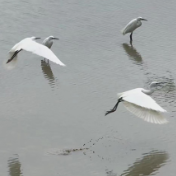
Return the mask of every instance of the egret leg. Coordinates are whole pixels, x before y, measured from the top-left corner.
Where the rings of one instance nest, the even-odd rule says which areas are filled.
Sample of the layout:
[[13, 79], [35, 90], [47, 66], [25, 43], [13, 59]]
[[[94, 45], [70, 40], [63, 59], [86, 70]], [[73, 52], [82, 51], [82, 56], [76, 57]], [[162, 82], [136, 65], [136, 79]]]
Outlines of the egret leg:
[[130, 39], [130, 43], [131, 47], [133, 47], [132, 42]]
[[117, 103], [115, 105], [113, 108], [113, 109], [110, 110], [105, 113], [105, 116], [109, 114], [110, 113], [115, 112], [118, 106], [118, 104], [122, 101], [122, 97], [119, 99], [118, 99]]
[[15, 53], [13, 55], [6, 63], [8, 63], [13, 60], [16, 55], [21, 51], [22, 51], [22, 49], [20, 50], [15, 51]]
[[130, 42], [132, 42], [132, 39], [133, 31], [130, 35]]

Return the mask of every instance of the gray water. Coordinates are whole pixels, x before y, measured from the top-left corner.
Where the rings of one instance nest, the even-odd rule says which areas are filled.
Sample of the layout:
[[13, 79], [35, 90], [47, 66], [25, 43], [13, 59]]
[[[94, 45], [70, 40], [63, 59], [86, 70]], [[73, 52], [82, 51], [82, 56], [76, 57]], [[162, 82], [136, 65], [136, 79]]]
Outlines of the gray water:
[[[176, 27], [175, 19], [176, 13], [176, 4], [174, 0], [169, 1], [159, 0], [152, 1], [146, 0], [122, 0], [96, 0], [92, 1], [70, 0], [34, 0], [14, 0], [0, 0], [1, 5], [0, 18], [1, 29], [0, 36], [0, 51], [1, 55], [0, 82], [0, 115], [0, 165], [1, 175], [16, 176], [68, 176], [72, 175], [83, 176], [135, 176], [142, 175], [175, 176], [176, 168], [176, 154], [175, 150], [176, 142], [176, 122], [175, 118], [176, 112], [176, 89], [175, 85], [176, 77], [176, 39], [175, 35]], [[105, 117], [104, 113], [116, 103], [117, 93], [138, 87], [147, 87], [150, 82], [155, 81], [167, 81], [168, 85], [154, 93], [153, 96], [159, 104], [170, 112], [166, 115], [170, 123], [164, 125], [156, 125], [144, 122], [130, 113], [120, 104], [116, 112]], [[25, 37], [36, 36], [44, 38], [52, 34], [61, 40], [55, 42], [52, 48], [54, 52], [67, 67], [62, 67], [52, 63], [48, 64], [39, 57], [26, 52], [20, 52], [16, 68], [9, 70], [4, 68], [3, 62], [8, 59], [8, 52], [13, 45]], [[132, 19], [139, 16], [149, 20], [133, 33], [133, 47], [129, 43], [129, 35], [123, 36], [119, 31]], [[89, 148], [74, 151], [64, 154], [67, 149], [72, 149]]]

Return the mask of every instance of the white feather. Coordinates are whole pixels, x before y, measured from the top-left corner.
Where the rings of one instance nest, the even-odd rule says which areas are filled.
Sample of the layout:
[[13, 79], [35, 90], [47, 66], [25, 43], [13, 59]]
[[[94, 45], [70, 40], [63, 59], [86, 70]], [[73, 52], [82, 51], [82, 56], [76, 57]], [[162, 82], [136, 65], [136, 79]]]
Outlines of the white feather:
[[62, 66], [65, 66], [65, 64], [60, 61], [57, 57], [50, 49], [43, 45], [38, 43], [33, 40], [31, 39], [33, 38], [27, 38], [25, 39], [24, 39], [15, 45], [10, 51], [10, 53], [13, 53], [18, 50], [22, 49], [33, 53], [48, 59], [49, 60], [53, 62]]
[[157, 111], [150, 109], [144, 108], [140, 106], [127, 102], [128, 101], [123, 101], [123, 103], [127, 110], [129, 111], [138, 117], [144, 120], [145, 121], [152, 123], [159, 124], [164, 124], [168, 122], [165, 117], [163, 117], [161, 113]]
[[142, 22], [139, 20], [136, 19], [138, 18], [131, 20], [121, 31], [124, 36], [125, 34], [133, 32], [134, 30], [142, 25]]
[[143, 89], [141, 88], [136, 88], [138, 89], [134, 89], [126, 92], [121, 93], [119, 98], [122, 97], [124, 101], [126, 101], [133, 104], [137, 105], [144, 108], [153, 110], [161, 112], [166, 112], [166, 110], [164, 109], [156, 103], [156, 101], [154, 100], [149, 96], [142, 92]]

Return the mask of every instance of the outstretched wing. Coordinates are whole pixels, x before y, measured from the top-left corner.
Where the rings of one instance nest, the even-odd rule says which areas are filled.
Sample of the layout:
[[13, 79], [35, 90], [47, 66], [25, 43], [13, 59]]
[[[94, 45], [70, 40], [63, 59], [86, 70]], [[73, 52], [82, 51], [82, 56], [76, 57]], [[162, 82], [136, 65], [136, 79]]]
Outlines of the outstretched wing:
[[27, 42], [23, 43], [22, 42], [21, 49], [22, 49], [33, 53], [48, 59], [49, 60], [53, 62], [62, 66], [65, 66], [65, 64], [61, 62], [53, 52], [48, 48], [47, 47], [32, 40], [28, 40]]
[[162, 115], [160, 112], [150, 109], [144, 108], [140, 106], [130, 103], [126, 101], [123, 101], [123, 103], [127, 110], [128, 110], [132, 113], [138, 117], [142, 118], [143, 120], [151, 123], [160, 124], [164, 124], [168, 122], [166, 118], [163, 116]]
[[153, 110], [161, 112], [166, 112], [166, 110], [164, 109], [156, 103], [156, 101], [154, 100], [149, 96], [144, 93], [143, 93], [141, 88], [137, 88], [139, 89], [136, 89], [122, 93], [121, 96], [122, 98], [123, 96], [123, 100], [128, 102], [144, 108]]

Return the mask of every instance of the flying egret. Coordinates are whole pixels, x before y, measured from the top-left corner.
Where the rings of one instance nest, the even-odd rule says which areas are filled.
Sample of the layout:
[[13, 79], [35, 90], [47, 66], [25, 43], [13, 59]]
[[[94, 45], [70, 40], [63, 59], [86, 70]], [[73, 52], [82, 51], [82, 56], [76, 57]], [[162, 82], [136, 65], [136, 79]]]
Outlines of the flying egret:
[[36, 42], [35, 40], [40, 39], [39, 37], [29, 37], [31, 38], [26, 38], [22, 40], [14, 46], [13, 47], [10, 51], [9, 54], [10, 52], [10, 59], [6, 62], [8, 63], [14, 59], [14, 58], [16, 59], [19, 52], [23, 50], [25, 50], [31, 52], [35, 54], [43, 57], [48, 59], [53, 62], [62, 66], [65, 66], [65, 64], [61, 62], [53, 52], [45, 46]]
[[44, 45], [48, 47], [48, 48], [52, 48], [51, 47], [53, 44], [53, 40], [58, 40], [60, 39], [52, 36], [47, 37], [45, 40], [44, 38], [43, 45]]
[[142, 20], [147, 21], [147, 20], [141, 17], [137, 17], [139, 18], [136, 18], [132, 20], [123, 28], [121, 32], [122, 32], [123, 36], [124, 35], [128, 33], [132, 33], [130, 35], [130, 42], [132, 42], [132, 35], [134, 30], [142, 25], [142, 21], [141, 23]]
[[119, 96], [118, 100], [113, 109], [109, 111], [107, 111], [105, 115], [106, 115], [115, 111], [116, 111], [117, 107], [120, 102], [123, 102], [124, 106], [132, 113], [139, 117], [148, 122], [159, 124], [163, 124], [168, 122], [165, 117], [163, 117], [161, 113], [163, 113], [167, 111], [164, 109], [155, 102], [149, 95], [153, 93], [155, 91], [155, 87], [165, 82], [152, 82], [150, 85], [150, 90], [147, 90], [142, 88], [138, 88], [124, 92], [118, 94]]

